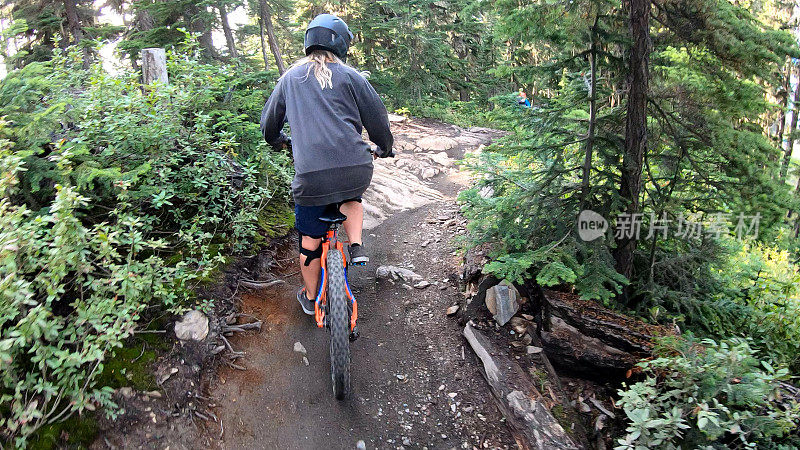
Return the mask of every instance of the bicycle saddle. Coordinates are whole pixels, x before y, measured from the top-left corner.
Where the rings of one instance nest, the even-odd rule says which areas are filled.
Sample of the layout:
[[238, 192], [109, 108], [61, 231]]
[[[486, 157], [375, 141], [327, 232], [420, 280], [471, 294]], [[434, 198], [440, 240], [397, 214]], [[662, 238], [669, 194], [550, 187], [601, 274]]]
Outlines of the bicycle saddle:
[[319, 218], [320, 221], [330, 224], [339, 224], [345, 221], [348, 218], [338, 210], [338, 205], [332, 204], [328, 205], [323, 213]]

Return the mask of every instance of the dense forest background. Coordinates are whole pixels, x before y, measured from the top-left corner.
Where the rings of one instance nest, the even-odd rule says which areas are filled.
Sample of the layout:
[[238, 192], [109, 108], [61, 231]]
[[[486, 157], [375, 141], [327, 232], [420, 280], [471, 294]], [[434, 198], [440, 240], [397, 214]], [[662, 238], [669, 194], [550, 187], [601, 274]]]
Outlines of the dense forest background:
[[[688, 445], [792, 446], [800, 410], [777, 403], [772, 395], [777, 384], [800, 372], [800, 313], [798, 261], [800, 226], [800, 161], [795, 157], [800, 99], [800, 8], [791, 1], [667, 0], [538, 0], [445, 0], [320, 2], [300, 0], [138, 1], [20, 0], [4, 2], [0, 8], [3, 59], [7, 73], [0, 83], [0, 333], [0, 360], [4, 365], [0, 390], [0, 437], [19, 446], [40, 429], [84, 410], [114, 409], [103, 363], [154, 309], [179, 312], [196, 305], [195, 286], [210, 278], [229, 257], [288, 229], [291, 167], [288, 157], [265, 146], [257, 126], [260, 109], [279, 76], [301, 55], [304, 27], [317, 13], [334, 12], [346, 20], [356, 36], [348, 62], [366, 72], [390, 110], [467, 125], [484, 125], [508, 130], [507, 136], [464, 164], [478, 175], [478, 185], [461, 193], [462, 211], [470, 219], [466, 248], [485, 247], [492, 261], [484, 270], [508, 280], [574, 290], [581, 296], [654, 323], [669, 324], [685, 333], [680, 342], [664, 342], [662, 357], [643, 364], [649, 378], [622, 391], [620, 400], [631, 423], [621, 448]], [[167, 48], [170, 85], [152, 89], [140, 86], [140, 51], [151, 46]], [[591, 210], [608, 220], [609, 232], [598, 240], [582, 240], [576, 231], [580, 212]], [[517, 103], [522, 91], [532, 106]]]

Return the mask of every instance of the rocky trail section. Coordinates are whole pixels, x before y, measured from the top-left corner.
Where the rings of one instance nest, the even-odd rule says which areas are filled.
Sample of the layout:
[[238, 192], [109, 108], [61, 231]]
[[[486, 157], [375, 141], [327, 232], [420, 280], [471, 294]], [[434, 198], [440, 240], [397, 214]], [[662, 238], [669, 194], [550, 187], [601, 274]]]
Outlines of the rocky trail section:
[[421, 207], [436, 202], [441, 202], [453, 205], [454, 195], [466, 182], [465, 175], [455, 167], [455, 163], [462, 158], [465, 152], [477, 150], [497, 135], [497, 131], [478, 127], [465, 130], [453, 125], [447, 125], [429, 121], [411, 121], [401, 116], [390, 115], [395, 142], [395, 158], [376, 160], [371, 188], [364, 194], [365, 220], [365, 229], [374, 228], [395, 213]]

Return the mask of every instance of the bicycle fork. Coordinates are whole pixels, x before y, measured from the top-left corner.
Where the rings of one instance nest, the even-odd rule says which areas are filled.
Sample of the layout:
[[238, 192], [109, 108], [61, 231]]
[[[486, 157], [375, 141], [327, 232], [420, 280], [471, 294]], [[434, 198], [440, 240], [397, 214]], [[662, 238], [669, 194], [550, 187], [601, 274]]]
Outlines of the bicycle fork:
[[331, 226], [326, 235], [322, 243], [320, 286], [315, 301], [315, 320], [318, 328], [328, 328], [326, 315], [327, 309], [327, 286], [328, 282], [327, 259], [328, 250], [332, 247], [340, 252], [344, 266], [344, 281], [347, 298], [350, 300], [350, 341], [356, 340], [359, 336], [359, 331], [357, 325], [357, 319], [358, 313], [357, 302], [350, 288], [347, 275], [348, 269], [347, 257], [344, 251], [343, 243], [338, 240], [338, 230], [336, 226]]

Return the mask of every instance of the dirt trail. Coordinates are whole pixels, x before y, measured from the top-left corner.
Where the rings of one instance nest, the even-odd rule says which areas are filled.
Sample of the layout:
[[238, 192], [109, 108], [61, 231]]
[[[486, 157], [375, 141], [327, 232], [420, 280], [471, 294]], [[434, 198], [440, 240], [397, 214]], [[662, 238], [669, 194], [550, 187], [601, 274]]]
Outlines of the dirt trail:
[[[458, 281], [459, 263], [452, 239], [463, 230], [454, 198], [469, 180], [451, 164], [495, 136], [486, 130], [465, 130], [435, 121], [393, 122], [398, 158], [377, 161], [372, 190], [364, 196], [367, 213], [365, 239], [371, 258], [369, 266], [350, 270], [351, 285], [359, 302], [360, 339], [352, 344], [352, 397], [344, 402], [337, 402], [331, 394], [327, 332], [317, 329], [296, 303], [294, 292], [300, 281], [293, 263], [280, 275], [288, 284], [247, 294], [242, 297], [243, 312], [264, 320], [262, 332], [231, 337], [232, 346], [248, 355], [239, 361], [247, 370], [221, 369], [210, 393], [225, 429], [220, 446], [229, 449], [260, 448], [354, 448], [361, 439], [368, 448], [509, 448], [515, 445], [479, 372], [476, 358], [466, 348], [456, 321], [446, 316], [444, 311], [459, 300]], [[433, 284], [423, 289], [375, 279], [376, 267], [387, 264], [410, 268]], [[302, 354], [294, 351], [295, 342], [301, 342], [307, 351], [306, 363]]]

